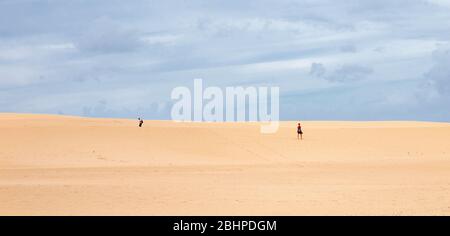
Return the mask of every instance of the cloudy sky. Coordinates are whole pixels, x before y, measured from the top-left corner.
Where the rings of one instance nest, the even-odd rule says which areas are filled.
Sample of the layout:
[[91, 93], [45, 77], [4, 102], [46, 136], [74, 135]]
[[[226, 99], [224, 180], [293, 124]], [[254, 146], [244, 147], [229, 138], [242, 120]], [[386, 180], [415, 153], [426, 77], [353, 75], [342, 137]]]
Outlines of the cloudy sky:
[[0, 0], [0, 112], [48, 113], [102, 117], [120, 117], [133, 118], [141, 116], [147, 119], [169, 119], [171, 106], [170, 91], [177, 86], [192, 86], [193, 78], [202, 78], [206, 86], [280, 86], [280, 117], [284, 120], [413, 120], [450, 121], [450, 0], [379, 0], [375, 1], [347, 0], [305, 0], [301, 1], [279, 0], [174, 1], [112, 0]]

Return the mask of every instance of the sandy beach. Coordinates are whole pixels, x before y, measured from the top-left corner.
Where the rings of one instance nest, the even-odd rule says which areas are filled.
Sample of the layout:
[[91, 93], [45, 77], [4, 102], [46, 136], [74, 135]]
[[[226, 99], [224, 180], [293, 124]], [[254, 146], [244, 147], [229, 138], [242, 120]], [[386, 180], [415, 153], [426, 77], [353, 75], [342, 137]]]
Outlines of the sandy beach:
[[279, 131], [274, 134], [260, 134], [259, 123], [177, 123], [170, 121], [146, 121], [140, 129], [136, 120], [88, 118], [50, 115], [0, 114], [0, 215], [450, 215], [450, 123], [399, 121], [371, 122], [302, 121], [304, 140], [296, 140], [296, 121], [281, 123]]

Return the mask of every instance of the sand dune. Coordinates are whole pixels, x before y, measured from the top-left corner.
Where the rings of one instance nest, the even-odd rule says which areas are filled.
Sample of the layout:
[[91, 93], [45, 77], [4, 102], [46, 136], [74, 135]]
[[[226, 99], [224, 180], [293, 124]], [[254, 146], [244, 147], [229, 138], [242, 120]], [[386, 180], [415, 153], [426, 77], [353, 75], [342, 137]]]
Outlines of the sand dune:
[[170, 121], [146, 121], [143, 128], [137, 128], [137, 121], [121, 119], [99, 119], [63, 116], [12, 114], [0, 114], [0, 215], [324, 215], [450, 215], [450, 123], [406, 122], [302, 122], [306, 138], [299, 142], [296, 137], [296, 122], [282, 122], [277, 134], [259, 134], [259, 123], [177, 123]]

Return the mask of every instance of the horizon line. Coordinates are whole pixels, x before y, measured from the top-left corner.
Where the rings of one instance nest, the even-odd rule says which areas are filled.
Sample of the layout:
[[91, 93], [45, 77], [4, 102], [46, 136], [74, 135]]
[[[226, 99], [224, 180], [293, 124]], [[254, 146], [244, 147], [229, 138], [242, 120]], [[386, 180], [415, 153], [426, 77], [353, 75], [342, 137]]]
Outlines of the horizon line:
[[[172, 121], [176, 123], [256, 123], [271, 122], [269, 121], [258, 121], [260, 120], [252, 121], [247, 121], [249, 120], [243, 121], [193, 121], [195, 120], [187, 121], [177, 121], [169, 119], [146, 119], [142, 117], [136, 116], [136, 118], [114, 117], [99, 117], [76, 115], [65, 114], [45, 113], [37, 113], [15, 112], [0, 112], [0, 116], [7, 115], [16, 115], [31, 116], [35, 115], [60, 117], [73, 118], [99, 119], [109, 119], [114, 120], [112, 119], [127, 120], [132, 120], [140, 118], [147, 121]], [[308, 119], [302, 119], [298, 120], [278, 120], [278, 122], [420, 122], [441, 123], [445, 123], [449, 124], [450, 121], [441, 121], [419, 120], [330, 120], [318, 119], [314, 120]]]

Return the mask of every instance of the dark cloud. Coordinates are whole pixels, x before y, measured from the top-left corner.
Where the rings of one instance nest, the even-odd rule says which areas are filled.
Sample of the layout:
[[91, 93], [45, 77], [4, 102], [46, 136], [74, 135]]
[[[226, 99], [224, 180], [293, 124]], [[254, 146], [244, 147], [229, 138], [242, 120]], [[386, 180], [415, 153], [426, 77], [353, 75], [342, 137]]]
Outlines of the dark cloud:
[[326, 71], [326, 69], [324, 65], [320, 63], [312, 63], [311, 65], [309, 74], [315, 77], [321, 77], [325, 75]]
[[450, 96], [450, 49], [446, 48], [440, 48], [433, 52], [433, 65], [429, 72], [424, 75], [434, 88], [436, 88], [439, 93], [446, 96]]
[[343, 52], [349, 53], [353, 53], [357, 51], [357, 50], [355, 45], [345, 45], [341, 47], [340, 46], [340, 50]]
[[140, 39], [140, 35], [138, 31], [110, 19], [111, 18], [103, 17], [93, 21], [91, 25], [81, 35], [76, 44], [79, 49], [89, 53], [104, 53], [127, 52], [133, 51], [143, 46], [145, 44]]
[[335, 70], [332, 74], [325, 77], [325, 79], [331, 82], [352, 82], [361, 80], [366, 79], [366, 77], [373, 73], [372, 69], [368, 67], [357, 65], [345, 65]]
[[328, 73], [326, 67], [321, 63], [312, 63], [310, 67], [309, 74], [310, 75], [317, 78], [321, 78], [331, 82], [336, 82], [340, 83], [349, 82], [353, 82], [361, 80], [366, 79], [366, 77], [373, 73], [372, 69], [368, 67], [359, 65], [344, 65]]

